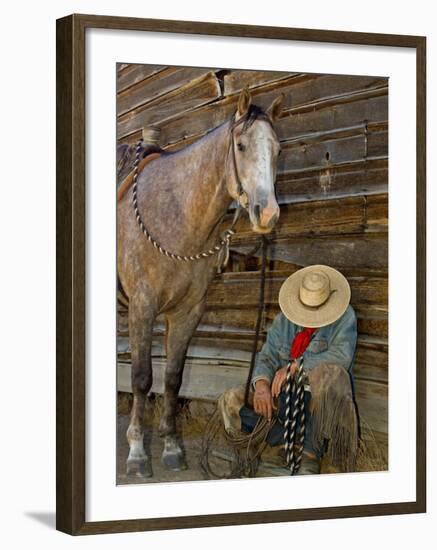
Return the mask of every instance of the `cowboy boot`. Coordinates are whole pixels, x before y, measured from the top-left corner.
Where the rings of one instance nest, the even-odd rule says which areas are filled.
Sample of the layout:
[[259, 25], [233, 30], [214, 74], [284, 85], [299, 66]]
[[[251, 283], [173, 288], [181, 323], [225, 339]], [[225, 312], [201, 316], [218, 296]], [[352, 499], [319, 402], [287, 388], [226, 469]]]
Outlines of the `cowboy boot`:
[[231, 388], [223, 393], [218, 400], [217, 407], [223, 421], [224, 427], [226, 431], [229, 435], [236, 435], [241, 434], [241, 421], [239, 412], [244, 403], [244, 393], [245, 389], [241, 387]]

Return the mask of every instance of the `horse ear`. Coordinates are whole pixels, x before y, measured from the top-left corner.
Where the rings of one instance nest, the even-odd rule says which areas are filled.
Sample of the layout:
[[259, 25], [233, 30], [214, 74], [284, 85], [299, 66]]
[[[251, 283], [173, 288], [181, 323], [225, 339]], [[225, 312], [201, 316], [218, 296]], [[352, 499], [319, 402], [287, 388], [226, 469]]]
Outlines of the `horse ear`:
[[247, 114], [248, 111], [251, 103], [251, 95], [247, 87], [245, 87], [241, 92], [239, 97], [237, 111], [237, 119]]
[[284, 98], [284, 93], [281, 93], [272, 103], [268, 109], [267, 108], [266, 112], [269, 116], [273, 122], [277, 120], [281, 111]]

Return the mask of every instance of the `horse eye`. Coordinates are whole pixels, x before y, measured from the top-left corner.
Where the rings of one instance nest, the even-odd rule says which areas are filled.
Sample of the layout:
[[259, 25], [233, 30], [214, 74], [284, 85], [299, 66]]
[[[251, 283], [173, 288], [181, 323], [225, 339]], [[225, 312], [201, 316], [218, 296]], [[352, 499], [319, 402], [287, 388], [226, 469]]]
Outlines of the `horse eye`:
[[240, 142], [238, 144], [237, 142], [237, 147], [239, 151], [243, 151], [245, 150], [245, 146]]
[[281, 155], [282, 151], [282, 149], [279, 149], [278, 156]]

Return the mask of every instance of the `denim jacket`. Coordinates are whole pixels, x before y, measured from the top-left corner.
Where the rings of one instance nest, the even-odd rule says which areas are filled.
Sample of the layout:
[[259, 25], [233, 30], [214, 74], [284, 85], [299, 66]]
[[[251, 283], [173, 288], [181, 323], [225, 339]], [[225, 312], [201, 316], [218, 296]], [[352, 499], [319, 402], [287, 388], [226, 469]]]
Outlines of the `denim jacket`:
[[[354, 391], [354, 383], [352, 371], [357, 339], [357, 319], [353, 308], [349, 305], [345, 312], [338, 320], [331, 324], [316, 330], [303, 356], [303, 366], [306, 373], [322, 363], [334, 363], [343, 367], [348, 371]], [[289, 363], [291, 344], [296, 333], [303, 328], [288, 320], [281, 311], [275, 318], [268, 332], [266, 341], [262, 349], [257, 355], [252, 378], [253, 387], [257, 380], [264, 379], [271, 384], [277, 370]]]

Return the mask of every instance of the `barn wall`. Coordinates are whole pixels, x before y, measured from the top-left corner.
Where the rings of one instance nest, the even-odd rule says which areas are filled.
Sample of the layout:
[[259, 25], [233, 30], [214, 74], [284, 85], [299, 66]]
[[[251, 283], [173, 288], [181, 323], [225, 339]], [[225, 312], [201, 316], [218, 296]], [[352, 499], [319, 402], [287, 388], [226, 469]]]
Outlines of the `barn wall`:
[[[189, 68], [142, 65], [119, 65], [117, 86], [118, 102], [117, 132], [119, 143], [133, 144], [141, 135], [142, 128], [152, 125], [161, 127], [161, 146], [168, 150], [178, 149], [195, 140], [230, 117], [235, 110], [239, 93], [244, 85], [250, 88], [254, 103], [267, 108], [280, 92], [285, 95], [283, 112], [275, 127], [281, 141], [277, 186], [281, 212], [279, 224], [270, 239], [265, 311], [262, 324], [263, 338], [278, 309], [277, 296], [283, 280], [300, 267], [315, 263], [324, 263], [340, 269], [347, 277], [352, 287], [352, 304], [358, 314], [359, 336], [356, 360], [357, 398], [362, 419], [377, 433], [387, 435], [388, 350], [388, 80], [380, 77], [311, 74]], [[245, 256], [256, 244], [258, 236], [251, 231], [247, 218], [241, 217], [233, 240], [231, 260], [226, 272], [216, 277], [209, 291], [207, 309], [191, 346], [181, 394], [191, 397], [215, 398], [226, 386], [245, 380], [256, 320], [259, 279], [259, 258]], [[125, 309], [119, 308], [119, 388], [129, 390], [129, 352]], [[160, 319], [155, 330], [154, 351], [155, 391], [162, 391], [163, 326]], [[231, 211], [223, 226], [230, 224]]]

